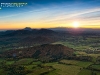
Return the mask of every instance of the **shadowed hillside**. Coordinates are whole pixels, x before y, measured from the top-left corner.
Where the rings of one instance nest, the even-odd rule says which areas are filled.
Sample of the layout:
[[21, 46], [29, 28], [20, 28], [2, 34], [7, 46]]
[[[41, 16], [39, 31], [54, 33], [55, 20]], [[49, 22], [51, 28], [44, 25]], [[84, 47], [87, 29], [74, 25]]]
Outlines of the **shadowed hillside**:
[[42, 60], [47, 60], [45, 61], [49, 60], [47, 61], [52, 60], [57, 60], [63, 58], [67, 58], [73, 55], [73, 51], [75, 50], [72, 49], [59, 44], [55, 45], [47, 44], [43, 44], [45, 45], [42, 45], [34, 47], [22, 49], [13, 50], [7, 51], [1, 56], [3, 56], [12, 58], [13, 57], [21, 58], [26, 57], [31, 57], [36, 58]]
[[49, 44], [57, 41], [57, 40], [50, 37], [44, 36], [40, 36], [34, 37], [30, 36], [28, 37], [27, 37], [19, 41], [21, 42], [18, 42], [22, 45], [27, 45], [40, 44]]
[[33, 35], [44, 35], [48, 36], [49, 35], [54, 35], [58, 33], [52, 30], [46, 29], [29, 29], [31, 30], [24, 28], [26, 29], [17, 30], [13, 31], [15, 30], [10, 30], [9, 32], [9, 30], [3, 33], [3, 36], [10, 36], [8, 37], [16, 36], [20, 36]]

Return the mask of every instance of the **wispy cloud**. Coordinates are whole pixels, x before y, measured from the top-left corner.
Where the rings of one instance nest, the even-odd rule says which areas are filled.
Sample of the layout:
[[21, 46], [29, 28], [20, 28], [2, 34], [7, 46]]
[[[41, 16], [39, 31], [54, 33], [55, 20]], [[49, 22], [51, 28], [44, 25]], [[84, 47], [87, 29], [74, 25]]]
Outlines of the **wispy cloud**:
[[37, 12], [46, 11], [48, 9], [44, 8], [43, 9], [39, 9], [35, 10], [27, 11], [15, 14], [4, 16], [0, 17], [0, 19], [13, 17], [18, 16], [20, 16], [24, 14], [29, 14], [30, 16], [30, 13]]
[[91, 12], [92, 13], [100, 11], [100, 8], [91, 8], [93, 9], [88, 9], [75, 13], [67, 14], [63, 14], [62, 16], [62, 14], [55, 17], [52, 17], [52, 19], [49, 19], [49, 20], [45, 18], [44, 20], [46, 20], [47, 22], [51, 21], [49, 22], [54, 21], [60, 21], [74, 18], [82, 15], [89, 14], [90, 12], [91, 16], [92, 16]]

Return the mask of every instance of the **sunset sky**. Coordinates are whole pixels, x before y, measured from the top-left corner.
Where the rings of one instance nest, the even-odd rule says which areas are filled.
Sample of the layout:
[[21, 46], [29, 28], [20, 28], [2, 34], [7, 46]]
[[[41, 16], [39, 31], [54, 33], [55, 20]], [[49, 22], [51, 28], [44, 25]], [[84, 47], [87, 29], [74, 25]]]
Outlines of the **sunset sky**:
[[73, 27], [73, 23], [76, 22], [78, 23], [78, 27], [87, 28], [100, 28], [100, 0], [0, 0], [0, 3], [17, 3], [22, 2], [27, 3], [27, 5], [19, 8], [17, 7], [1, 7], [0, 12], [0, 30], [13, 29], [19, 29], [27, 27], [36, 28], [45, 28], [62, 27]]

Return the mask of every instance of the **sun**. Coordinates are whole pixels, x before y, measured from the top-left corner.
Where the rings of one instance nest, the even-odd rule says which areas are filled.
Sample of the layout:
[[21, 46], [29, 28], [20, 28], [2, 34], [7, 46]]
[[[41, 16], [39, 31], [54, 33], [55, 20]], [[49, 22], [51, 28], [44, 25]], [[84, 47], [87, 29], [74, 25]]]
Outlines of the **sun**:
[[73, 26], [74, 28], [78, 28], [79, 26], [79, 22], [75, 22], [77, 21], [73, 22]]

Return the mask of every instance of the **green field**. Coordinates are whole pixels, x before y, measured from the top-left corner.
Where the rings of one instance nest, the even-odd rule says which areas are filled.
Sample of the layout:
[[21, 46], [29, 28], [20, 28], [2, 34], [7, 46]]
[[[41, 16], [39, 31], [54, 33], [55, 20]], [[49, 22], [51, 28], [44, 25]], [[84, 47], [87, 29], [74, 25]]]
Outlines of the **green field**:
[[80, 75], [91, 75], [91, 71], [86, 69], [82, 70], [77, 74]]
[[25, 59], [21, 59], [15, 62], [17, 63], [14, 64], [18, 64], [25, 65], [29, 64], [34, 61], [33, 60], [32, 58], [31, 58], [23, 58]]
[[100, 64], [96, 65], [93, 65], [91, 66], [92, 68], [100, 70]]
[[[57, 62], [54, 62], [44, 63], [38, 60], [36, 60], [32, 58], [22, 58], [24, 59], [15, 60], [17, 61], [14, 60], [0, 59], [1, 61], [5, 61], [6, 63], [6, 65], [16, 64], [17, 65], [21, 65], [25, 67], [25, 69], [30, 71], [31, 72], [26, 75], [91, 75], [92, 71], [89, 69], [86, 68], [89, 66], [95, 69], [100, 69], [100, 65], [95, 65], [91, 62], [80, 61], [76, 60], [68, 60], [64, 59]], [[95, 71], [94, 69], [93, 73], [97, 73], [95, 74], [99, 75], [100, 73], [99, 71]], [[4, 72], [1, 68], [0, 70], [0, 74], [2, 75], [3, 71]]]
[[63, 65], [63, 63], [67, 65], [73, 65], [83, 67], [85, 68], [94, 63], [90, 62], [81, 61], [73, 60], [62, 60], [60, 61]]
[[100, 40], [100, 38], [95, 39], [93, 38], [88, 38], [88, 37], [84, 39], [82, 38], [84, 37], [77, 37], [79, 38], [72, 37], [70, 38], [66, 38], [66, 40], [60, 41], [53, 43], [54, 44], [61, 44], [71, 48], [75, 49], [74, 55], [75, 54], [77, 56], [89, 56], [93, 58], [92, 61], [84, 61], [74, 60], [60, 59], [59, 61], [53, 62], [47, 62], [49, 63], [45, 62], [45, 63], [39, 60], [32, 58], [27, 58], [19, 59], [13, 60], [15, 59], [10, 59], [4, 58], [6, 59], [1, 58], [0, 61], [0, 75], [6, 75], [6, 72], [8, 72], [2, 69], [2, 65], [9, 67], [9, 65], [13, 65], [12, 66], [14, 65], [19, 66], [19, 65], [24, 67], [26, 72], [28, 69], [29, 73], [25, 75], [100, 75], [100, 64], [97, 64], [96, 61], [97, 57], [100, 56], [100, 54], [90, 53], [90, 54], [85, 52], [86, 50], [90, 50], [92, 51], [98, 48], [100, 48], [98, 45], [100, 45], [100, 43], [97, 41]]
[[67, 39], [63, 41], [59, 41], [52, 44], [62, 44], [69, 47], [74, 49], [77, 50], [82, 50], [80, 51], [85, 50], [94, 50], [98, 48], [100, 48], [99, 44], [100, 46], [100, 44], [98, 40], [100, 40], [100, 38], [97, 37], [96, 39], [94, 38], [88, 37], [84, 39], [84, 38], [80, 36], [81, 37], [75, 37], [65, 38]]

